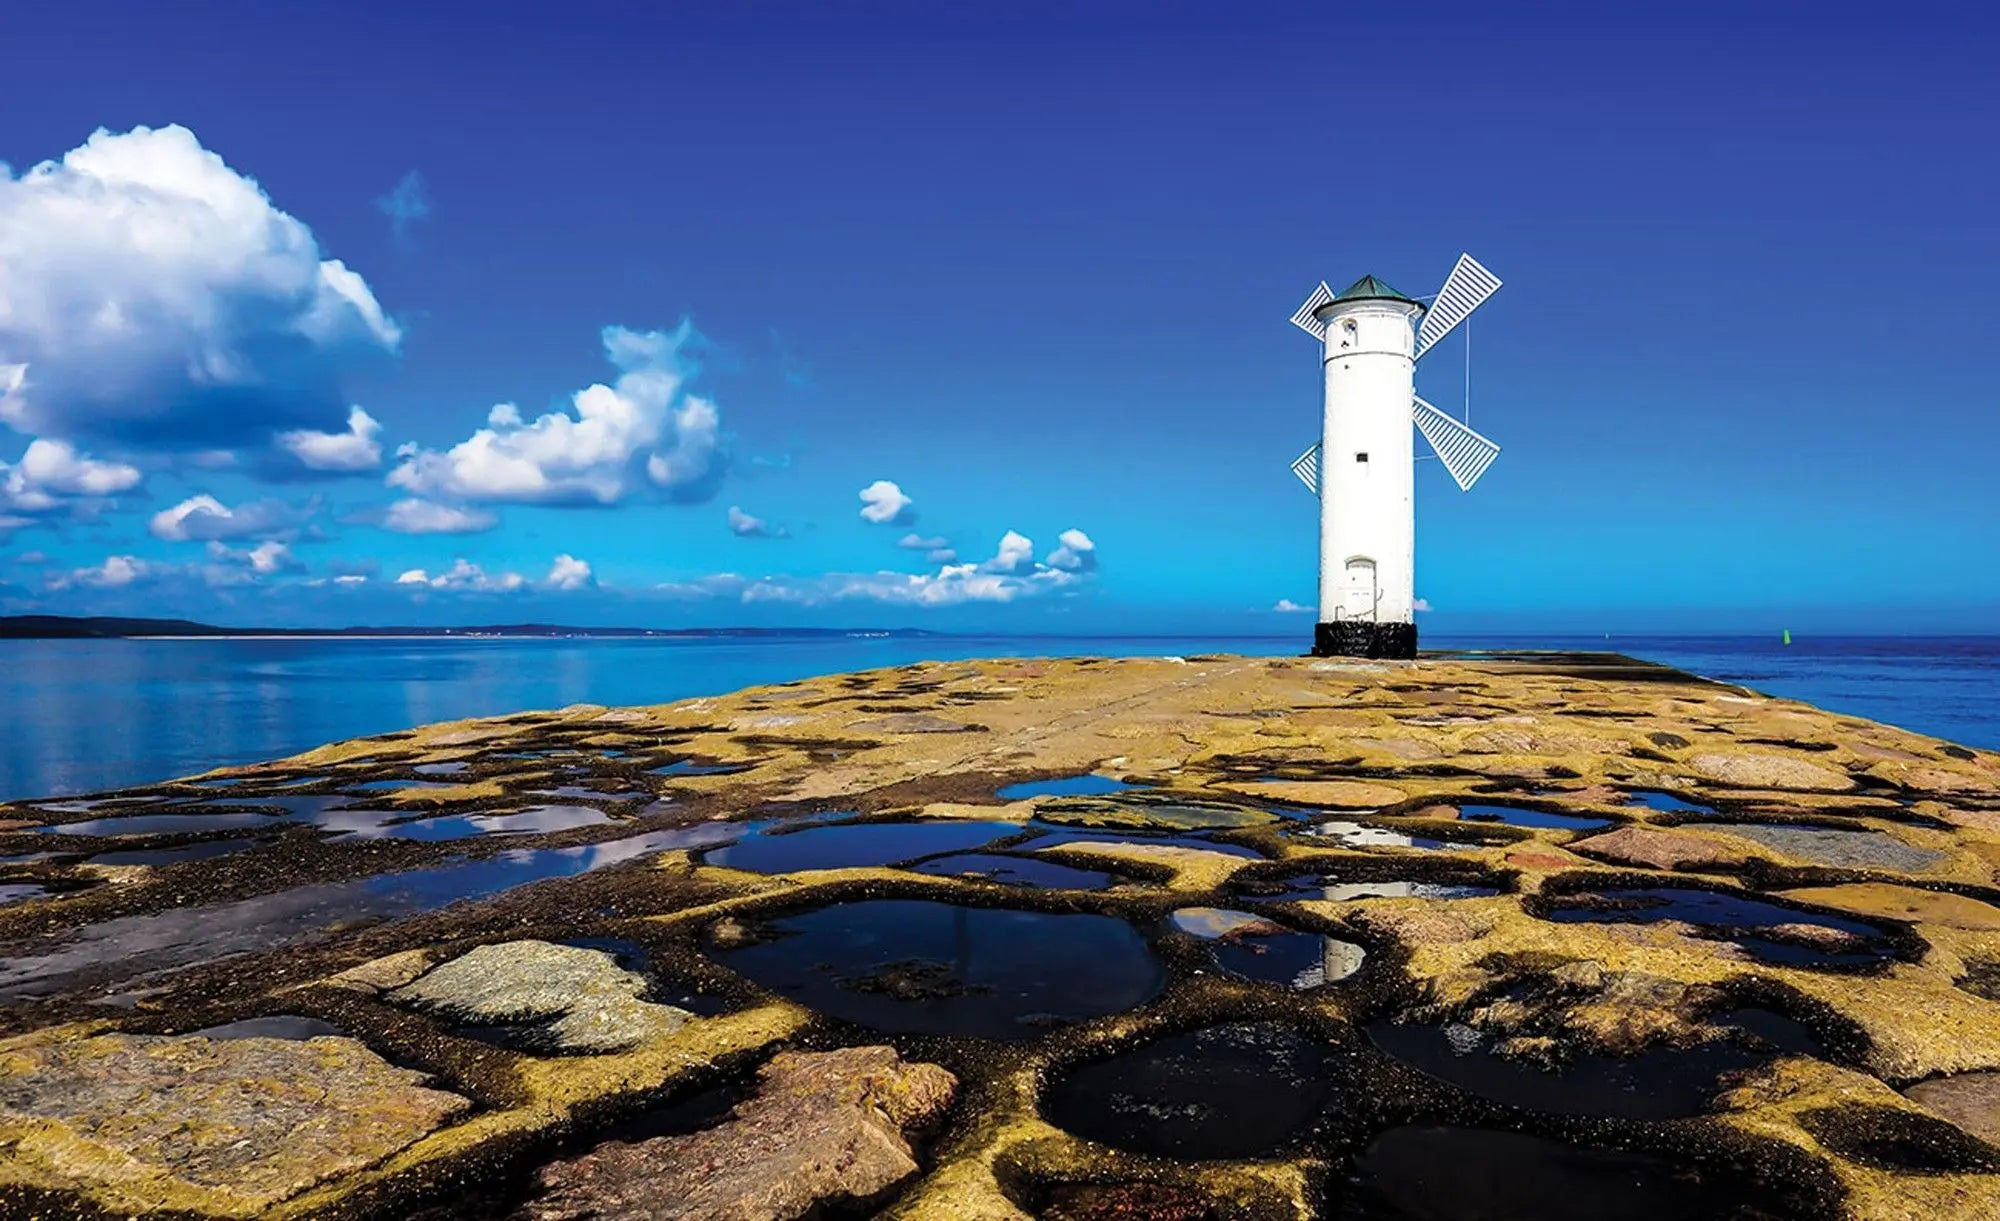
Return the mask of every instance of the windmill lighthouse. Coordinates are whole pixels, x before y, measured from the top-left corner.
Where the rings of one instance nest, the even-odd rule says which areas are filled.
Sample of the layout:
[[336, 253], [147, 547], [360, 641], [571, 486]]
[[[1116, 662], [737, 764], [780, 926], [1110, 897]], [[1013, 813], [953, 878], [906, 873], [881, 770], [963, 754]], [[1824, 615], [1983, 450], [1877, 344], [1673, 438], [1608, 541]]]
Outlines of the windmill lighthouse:
[[1469, 255], [1462, 255], [1429, 307], [1368, 275], [1336, 295], [1324, 281], [1291, 319], [1323, 344], [1324, 396], [1321, 439], [1293, 463], [1293, 471], [1320, 499], [1320, 572], [1313, 654], [1410, 659], [1416, 652], [1413, 582], [1414, 534], [1414, 425], [1462, 490], [1469, 490], [1500, 450], [1498, 445], [1414, 393], [1414, 363], [1499, 288], [1501, 282]]

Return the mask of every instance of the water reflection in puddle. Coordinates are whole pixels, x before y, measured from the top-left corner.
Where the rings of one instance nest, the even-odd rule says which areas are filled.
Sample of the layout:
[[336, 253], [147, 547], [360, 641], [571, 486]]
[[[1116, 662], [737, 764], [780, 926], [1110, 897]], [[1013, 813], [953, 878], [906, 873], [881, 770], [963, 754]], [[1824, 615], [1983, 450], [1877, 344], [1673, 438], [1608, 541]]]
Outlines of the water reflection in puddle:
[[776, 919], [767, 927], [772, 939], [713, 949], [716, 960], [764, 987], [830, 1016], [882, 1031], [965, 1036], [1006, 1041], [1030, 1040], [1053, 1026], [1122, 1011], [1151, 1000], [1164, 986], [1164, 971], [1134, 927], [1109, 916], [1056, 914], [910, 900], [869, 900], [826, 907]]
[[438, 775], [455, 775], [463, 772], [471, 766], [470, 761], [449, 761], [416, 765], [412, 770], [416, 774], [425, 776]]
[[1638, 1153], [1575, 1146], [1520, 1133], [1453, 1127], [1401, 1127], [1382, 1133], [1357, 1156], [1342, 1207], [1334, 1215], [1341, 1221], [1510, 1221], [1526, 1217], [1541, 1221], [1673, 1221], [1769, 1214], [1746, 1210], [1747, 1200], [1740, 1186], [1705, 1177], [1700, 1171]]
[[454, 783], [437, 781], [404, 779], [386, 779], [345, 786], [345, 792], [375, 792], [404, 790], [421, 791], [456, 788]]
[[176, 834], [263, 828], [284, 820], [270, 815], [251, 812], [138, 815], [123, 817], [109, 817], [48, 826], [38, 829], [45, 833], [109, 837]]
[[1517, 807], [1486, 804], [1461, 804], [1459, 808], [1461, 820], [1480, 822], [1496, 822], [1525, 828], [1571, 830], [1594, 830], [1610, 825], [1612, 820], [1606, 818], [1570, 815]]
[[1218, 969], [1231, 976], [1253, 982], [1275, 983], [1302, 992], [1350, 977], [1362, 967], [1366, 954], [1361, 946], [1335, 938], [1303, 932], [1250, 913], [1210, 908], [1191, 908], [1177, 911], [1170, 920], [1175, 928], [1210, 942], [1212, 957]]
[[1074, 776], [1053, 779], [1023, 782], [1003, 787], [995, 795], [1003, 801], [1016, 801], [1045, 796], [1102, 796], [1140, 790], [1147, 786], [1133, 785], [1108, 777], [1088, 773]]
[[[1024, 850], [1038, 851], [1045, 848], [1060, 846], [1161, 846], [1185, 848], [1257, 860], [1265, 859], [1255, 849], [1231, 843], [1197, 836], [1141, 832], [1118, 832], [1053, 829], [1032, 839], [1023, 845]], [[1042, 830], [1038, 824], [1028, 824], [1032, 829]]]
[[983, 853], [960, 853], [932, 859], [912, 866], [913, 872], [937, 876], [950, 876], [1037, 889], [1102, 890], [1120, 880], [1110, 873], [1077, 868], [1042, 859]]
[[919, 823], [876, 823], [811, 826], [801, 830], [789, 830], [795, 823], [755, 827], [735, 844], [705, 854], [704, 863], [770, 875], [805, 870], [885, 866], [930, 855], [974, 849], [1020, 831], [1018, 824], [993, 821], [935, 821]]
[[1216, 1026], [1163, 1038], [1111, 1058], [1075, 1068], [1048, 1087], [1042, 1106], [1050, 1122], [1080, 1137], [1138, 1153], [1182, 1159], [1239, 1158], [1268, 1152], [1306, 1127], [1322, 1112], [1332, 1095], [1327, 1049], [1287, 1025], [1260, 1022]]
[[193, 1035], [219, 1040], [232, 1040], [254, 1038], [268, 1038], [295, 1041], [327, 1036], [344, 1037], [348, 1032], [325, 1021], [301, 1015], [273, 1015], [242, 1020], [196, 1030]]
[[650, 792], [643, 790], [609, 791], [581, 785], [571, 785], [554, 788], [529, 790], [532, 795], [555, 798], [566, 801], [587, 801], [592, 800], [616, 802], [634, 800], [651, 796]]
[[1712, 806], [1688, 802], [1672, 793], [1661, 790], [1636, 790], [1626, 793], [1626, 804], [1662, 812], [1691, 812], [1707, 814], [1716, 813]]
[[0, 1002], [43, 996], [86, 983], [100, 985], [248, 952], [295, 943], [337, 926], [350, 926], [359, 921], [395, 919], [441, 908], [458, 901], [486, 898], [528, 883], [580, 874], [662, 851], [703, 847], [728, 839], [737, 829], [720, 824], [707, 824], [571, 848], [510, 850], [477, 860], [457, 860], [432, 868], [338, 883], [318, 884], [231, 902], [118, 918], [87, 926], [53, 947], [38, 939], [31, 953], [0, 959]]
[[1312, 825], [1302, 833], [1307, 838], [1330, 840], [1347, 847], [1359, 849], [1382, 847], [1411, 848], [1425, 850], [1467, 850], [1479, 847], [1479, 843], [1451, 841], [1439, 838], [1409, 835], [1386, 828], [1349, 821], [1335, 820]]
[[1243, 888], [1250, 898], [1268, 901], [1351, 901], [1394, 898], [1455, 899], [1490, 897], [1501, 892], [1490, 886], [1407, 880], [1356, 881], [1327, 873], [1314, 873], [1271, 884], [1271, 893], [1257, 893], [1262, 888], [1255, 884], [1246, 884]]
[[733, 774], [749, 770], [751, 765], [738, 763], [733, 764], [703, 761], [691, 757], [647, 770], [647, 774], [668, 777], [689, 777]]
[[603, 824], [611, 821], [610, 816], [591, 806], [553, 805], [506, 813], [451, 815], [391, 822], [377, 822], [351, 827], [343, 838], [354, 839], [394, 838], [426, 842], [436, 842], [490, 835], [545, 833]]
[[[1555, 898], [1544, 918], [1557, 922], [1630, 923], [1683, 922], [1732, 942], [1758, 958], [1775, 963], [1806, 966], [1866, 965], [1892, 958], [1894, 949], [1881, 929], [1855, 920], [1794, 909], [1742, 895], [1684, 887], [1652, 887], [1648, 888], [1615, 888]], [[1777, 935], [1758, 936], [1746, 930], [1790, 926]]]
[[[1554, 1069], [1496, 1053], [1489, 1035], [1460, 1023], [1443, 1026], [1378, 1022], [1365, 1027], [1370, 1040], [1386, 1053], [1434, 1077], [1489, 1100], [1540, 1112], [1640, 1119], [1678, 1118], [1700, 1113], [1720, 1087], [1723, 1075], [1768, 1061], [1771, 1050], [1748, 1039], [1719, 1039], [1685, 1049], [1658, 1045], [1623, 1057], [1595, 1052], [1571, 1055]], [[1796, 1028], [1794, 1036], [1810, 1041], [1810, 1035]], [[1767, 1014], [1778, 1023], [1789, 1023], [1779, 1015]]]
[[6, 906], [46, 896], [50, 893], [47, 887], [31, 883], [0, 883], [0, 906]]
[[115, 796], [91, 799], [79, 799], [36, 803], [31, 808], [41, 811], [57, 813], [80, 813], [89, 812], [109, 805], [142, 805], [166, 801], [167, 797], [160, 795], [142, 795], [138, 796]]

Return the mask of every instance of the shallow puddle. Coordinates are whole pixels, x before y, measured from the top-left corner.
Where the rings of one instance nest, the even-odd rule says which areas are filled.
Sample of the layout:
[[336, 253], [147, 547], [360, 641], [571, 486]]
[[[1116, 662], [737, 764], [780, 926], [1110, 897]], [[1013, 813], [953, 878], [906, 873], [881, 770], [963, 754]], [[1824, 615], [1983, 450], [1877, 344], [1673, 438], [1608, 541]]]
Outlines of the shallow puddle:
[[1565, 1221], [1686, 1221], [1690, 1219], [1769, 1215], [1751, 1210], [1738, 1186], [1650, 1155], [1576, 1146], [1520, 1133], [1453, 1127], [1401, 1127], [1382, 1133], [1357, 1156], [1341, 1206], [1333, 1215], [1343, 1221], [1366, 1218], [1399, 1221]]
[[412, 770], [416, 774], [424, 776], [439, 775], [455, 775], [463, 772], [471, 766], [470, 761], [449, 761], [416, 765]]
[[1663, 812], [1690, 812], [1706, 814], [1715, 814], [1715, 807], [1690, 802], [1670, 792], [1659, 790], [1634, 790], [1626, 794], [1625, 804]]
[[704, 854], [704, 863], [752, 872], [770, 874], [810, 870], [887, 866], [917, 858], [978, 848], [1022, 830], [1017, 823], [990, 821], [939, 821], [915, 823], [860, 823], [790, 829], [795, 823], [756, 827], [732, 845]]
[[[1264, 859], [1261, 853], [1249, 847], [1198, 836], [1133, 831], [1128, 832], [1085, 831], [1064, 828], [1050, 830], [1023, 844], [1023, 851], [1036, 851], [1055, 846], [1126, 845], [1146, 845], [1188, 848], [1255, 860]], [[1029, 824], [1033, 829], [1041, 830], [1034, 824]]]
[[716, 961], [778, 994], [839, 1019], [882, 1031], [964, 1036], [1006, 1041], [1028, 1040], [1055, 1026], [1123, 1011], [1152, 999], [1165, 984], [1164, 971], [1137, 930], [1122, 920], [1100, 915], [1069, 915], [908, 900], [867, 900], [821, 908], [775, 919], [768, 924], [769, 939], [711, 950]]
[[122, 917], [83, 927], [55, 945], [37, 939], [31, 953], [0, 959], [0, 1002], [43, 996], [86, 984], [98, 986], [233, 955], [295, 943], [330, 929], [367, 921], [404, 918], [464, 900], [486, 898], [529, 883], [584, 873], [659, 852], [712, 845], [736, 833], [734, 827], [708, 824], [570, 848], [510, 850], [479, 860], [456, 860], [436, 867], [337, 883], [318, 884], [226, 903], [171, 909], [152, 914]]
[[1276, 984], [1297, 991], [1306, 991], [1345, 979], [1360, 970], [1366, 956], [1361, 946], [1339, 939], [1266, 923], [1262, 926], [1248, 926], [1213, 940], [1211, 952], [1217, 967], [1224, 973], [1246, 981]]
[[1473, 849], [1481, 846], [1475, 842], [1464, 842], [1407, 834], [1383, 827], [1342, 820], [1335, 820], [1315, 824], [1303, 833], [1308, 838], [1332, 841], [1344, 847], [1359, 849], [1386, 847], [1440, 851]]
[[1076, 1067], [1050, 1084], [1043, 1098], [1043, 1110], [1050, 1122], [1080, 1137], [1138, 1153], [1189, 1160], [1250, 1157], [1270, 1151], [1302, 1131], [1318, 1117], [1332, 1097], [1328, 1050], [1290, 1026], [1261, 1022], [1216, 1026], [1162, 1038], [1116, 1056]]
[[688, 758], [648, 770], [647, 774], [666, 777], [682, 777], [728, 775], [750, 770], [750, 764], [729, 764], [704, 761]]
[[427, 842], [437, 842], [491, 835], [546, 833], [608, 823], [611, 817], [595, 807], [561, 805], [537, 807], [510, 813], [451, 815], [391, 822], [382, 822], [350, 828], [344, 838], [355, 839], [395, 838]]
[[1043, 859], [986, 853], [961, 853], [935, 858], [913, 866], [911, 871], [928, 875], [957, 877], [1036, 889], [1103, 890], [1121, 880], [1110, 873], [1078, 868]]
[[345, 1030], [324, 1021], [306, 1016], [286, 1014], [247, 1019], [205, 1028], [190, 1032], [194, 1035], [220, 1040], [270, 1038], [295, 1041], [328, 1036], [348, 1037]]
[[1485, 804], [1463, 804], [1458, 807], [1461, 820], [1480, 822], [1495, 822], [1524, 828], [1570, 830], [1592, 830], [1610, 826], [1612, 819], [1562, 814], [1519, 807]]
[[172, 848], [120, 850], [96, 854], [87, 859], [90, 864], [112, 866], [164, 866], [190, 861], [211, 859], [262, 846], [266, 841], [259, 839], [227, 839], [201, 842]]
[[114, 837], [199, 833], [269, 827], [284, 820], [275, 816], [250, 812], [166, 814], [101, 818], [39, 828], [43, 832], [52, 834]]
[[1133, 785], [1108, 777], [1087, 773], [1070, 777], [1024, 782], [1006, 786], [997, 791], [996, 796], [1003, 801], [1018, 801], [1037, 797], [1102, 796], [1140, 790], [1147, 786]]
[[1687, 1049], [1658, 1046], [1627, 1056], [1588, 1053], [1571, 1055], [1553, 1070], [1528, 1061], [1495, 1053], [1490, 1036], [1463, 1024], [1435, 1025], [1377, 1022], [1366, 1027], [1367, 1036], [1380, 1049], [1404, 1063], [1466, 1091], [1503, 1104], [1540, 1112], [1640, 1119], [1677, 1118], [1702, 1113], [1724, 1074], [1753, 1066], [1770, 1058], [1770, 1050], [1734, 1040], [1716, 1040]]
[[345, 792], [378, 792], [402, 790], [422, 791], [453, 788], [458, 787], [455, 783], [438, 781], [403, 779], [386, 779], [345, 786]]
[[[1500, 893], [1497, 888], [1482, 885], [1403, 880], [1356, 881], [1328, 873], [1313, 873], [1268, 884], [1251, 884], [1244, 887], [1249, 898], [1266, 901], [1349, 901], [1396, 898], [1455, 899], [1490, 897]], [[1260, 893], [1264, 885], [1271, 886], [1270, 893]]]
[[[1804, 966], [1844, 966], [1874, 964], [1891, 958], [1895, 950], [1882, 930], [1860, 921], [1795, 909], [1743, 895], [1683, 887], [1616, 888], [1554, 898], [1544, 918], [1558, 922], [1628, 923], [1685, 922], [1717, 937], [1731, 941], [1758, 958], [1775, 963]], [[1793, 926], [1783, 934], [1761, 936], [1747, 930]]]
[[651, 792], [643, 790], [609, 791], [581, 785], [569, 785], [555, 788], [530, 790], [531, 795], [554, 798], [566, 801], [627, 801], [650, 797]]
[[36, 803], [31, 808], [41, 811], [59, 813], [81, 813], [88, 812], [110, 805], [140, 805], [167, 801], [167, 797], [160, 795], [142, 795], [138, 796], [116, 796], [92, 799], [78, 799]]
[[31, 883], [0, 883], [0, 906], [6, 906], [47, 896], [51, 893], [47, 887]]

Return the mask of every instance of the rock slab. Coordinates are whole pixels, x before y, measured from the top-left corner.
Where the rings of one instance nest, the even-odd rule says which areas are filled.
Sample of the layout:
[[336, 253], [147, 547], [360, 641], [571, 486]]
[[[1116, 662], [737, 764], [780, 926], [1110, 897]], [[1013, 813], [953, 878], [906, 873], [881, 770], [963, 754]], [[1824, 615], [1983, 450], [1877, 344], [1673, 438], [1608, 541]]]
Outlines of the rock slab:
[[470, 1103], [458, 1095], [426, 1087], [424, 1074], [390, 1065], [354, 1038], [324, 1037], [302, 1040], [111, 1035], [18, 1044], [0, 1051], [0, 1140], [13, 1146], [16, 1169], [29, 1162], [42, 1186], [99, 1195], [135, 1188], [165, 1207], [170, 1201], [238, 1211], [272, 1206], [328, 1179], [375, 1165], [466, 1110]]
[[539, 1174], [544, 1193], [521, 1214], [536, 1221], [675, 1219], [711, 1221], [786, 1221], [816, 1215], [826, 1206], [871, 1200], [914, 1176], [919, 1169], [911, 1142], [916, 1133], [938, 1120], [953, 1101], [957, 1078], [939, 1065], [905, 1062], [888, 1046], [867, 1046], [820, 1053], [782, 1052], [761, 1070], [756, 1095], [738, 1106], [732, 1119], [701, 1132], [631, 1143], [608, 1142], [579, 1157], [551, 1164]]
[[683, 1009], [642, 1000], [649, 986], [645, 977], [619, 967], [611, 956], [601, 951], [531, 940], [484, 945], [437, 967], [388, 995], [393, 1002], [447, 1014], [469, 1022], [500, 1024], [546, 1023], [539, 1033], [563, 1051], [603, 1054], [625, 1050], [677, 1029], [693, 1016]]

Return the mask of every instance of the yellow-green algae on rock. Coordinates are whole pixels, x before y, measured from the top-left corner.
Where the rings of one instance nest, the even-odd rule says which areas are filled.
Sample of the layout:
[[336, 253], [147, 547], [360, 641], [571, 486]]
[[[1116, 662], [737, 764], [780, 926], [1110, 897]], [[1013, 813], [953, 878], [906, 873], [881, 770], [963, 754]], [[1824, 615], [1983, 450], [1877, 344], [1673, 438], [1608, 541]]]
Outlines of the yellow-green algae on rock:
[[[1609, 657], [1494, 657], [1375, 663], [1227, 657], [973, 661], [914, 665], [626, 710], [591, 706], [418, 728], [204, 777], [247, 793], [333, 793], [451, 763], [450, 787], [408, 791], [399, 819], [519, 811], [544, 787], [597, 784], [603, 825], [442, 843], [334, 839], [275, 820], [260, 848], [167, 866], [96, 867], [62, 856], [7, 867], [58, 892], [0, 911], [0, 974], [103, 928], [146, 928], [149, 917], [533, 849], [578, 852], [657, 832], [678, 849], [346, 927], [337, 918], [216, 962], [185, 955], [137, 979], [105, 960], [15, 1000], [0, 1021], [0, 1215], [164, 1212], [214, 1216], [492, 1216], [528, 1205], [539, 1169], [581, 1155], [632, 1116], [751, 1084], [776, 1053], [891, 1044], [909, 1064], [938, 1063], [958, 1080], [956, 1098], [907, 1177], [869, 1198], [886, 1216], [1024, 1218], [1081, 1189], [1114, 1201], [1194, 1200], [1217, 1219], [1338, 1215], [1355, 1187], [1357, 1152], [1386, 1127], [1459, 1122], [1650, 1154], [1754, 1182], [1763, 1216], [2000, 1217], [2000, 1159], [1982, 1077], [2000, 1066], [2000, 760], [1895, 729]], [[1008, 1043], [880, 1031], [830, 1020], [718, 965], [785, 914], [866, 898], [1113, 915], [1146, 933], [1166, 976], [1155, 1000]], [[1078, 1066], [1212, 1023], [1284, 1022], [1342, 1051], [1342, 1078], [1325, 1118], [1255, 1158], [1145, 1156], [1078, 1138], [1042, 1113], [1043, 1089]], [[1363, 1032], [1383, 1023], [1433, 1023], [1516, 1064], [1545, 1066], [1711, 1046], [1740, 1008], [1776, 1011], [1817, 1038], [1721, 1079], [1698, 1113], [1655, 1121], [1548, 1112], [1461, 1092], [1385, 1055]], [[768, 875], [708, 863], [700, 846], [794, 818], [814, 825], [991, 822], [1020, 828], [988, 848], [1110, 871], [1115, 883], [1094, 891], [1025, 889], [876, 862]], [[1217, 973], [1201, 938], [1172, 929], [1173, 912], [1250, 906], [1260, 918], [1367, 947], [1355, 976], [1300, 992]], [[511, 954], [577, 963], [593, 1034], [558, 1050], [507, 1035], [582, 1009], [541, 989], [512, 1016], [504, 988], [477, 989], [479, 1022], [441, 1007], [440, 967], [471, 975]], [[607, 945], [643, 949], [655, 974], [719, 1003], [696, 1015], [638, 990], [625, 967], [574, 958]], [[341, 1038], [221, 1040], [196, 1031], [265, 1014], [301, 1014], [340, 1028]], [[47, 852], [58, 812], [23, 801], [1, 809], [0, 856]], [[1001, 800], [1002, 786], [1089, 773], [1126, 781], [1143, 792]], [[116, 796], [161, 797], [131, 812], [214, 807], [218, 790], [189, 780]], [[1702, 922], [1738, 900], [1774, 904], [1787, 918], [1750, 929]], [[1657, 918], [1630, 894], [1697, 890], [1689, 918]], [[1479, 815], [1482, 806], [1603, 821], [1582, 831]], [[1304, 833], [1335, 819], [1385, 832], [1349, 840]], [[1810, 834], [1731, 835], [1749, 823], [1812, 829]], [[275, 1140], [272, 1115], [311, 1135]]]

